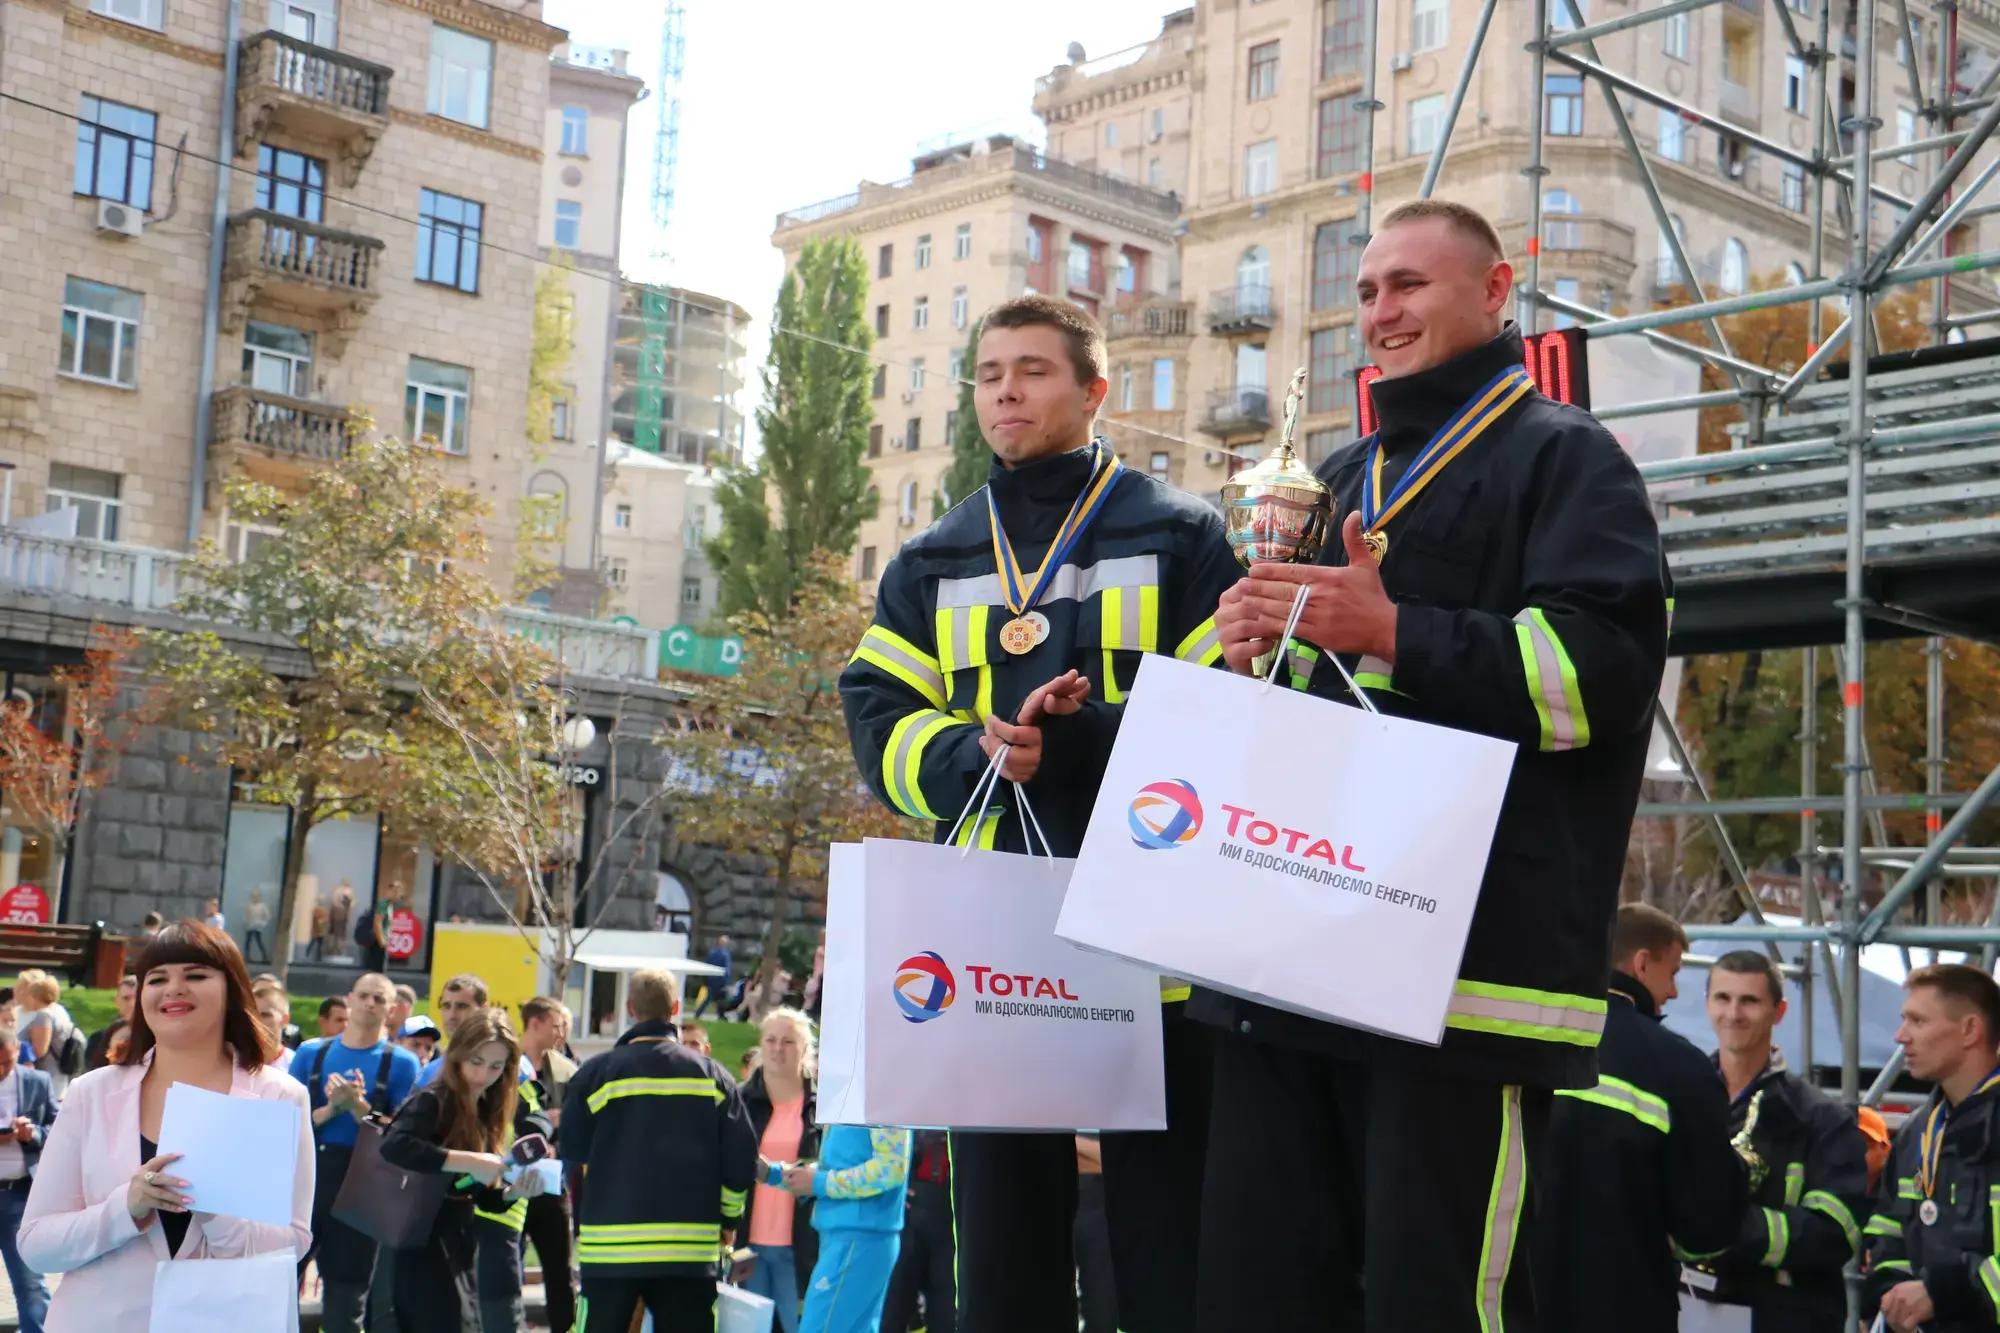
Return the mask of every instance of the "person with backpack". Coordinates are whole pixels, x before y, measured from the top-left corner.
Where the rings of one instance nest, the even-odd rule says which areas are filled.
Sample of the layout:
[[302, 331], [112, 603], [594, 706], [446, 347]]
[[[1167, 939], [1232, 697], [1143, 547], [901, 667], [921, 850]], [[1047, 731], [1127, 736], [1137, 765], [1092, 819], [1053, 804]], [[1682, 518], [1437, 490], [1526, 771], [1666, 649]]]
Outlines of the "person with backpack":
[[85, 1072], [87, 1060], [87, 1040], [59, 1000], [61, 988], [59, 980], [40, 969], [31, 968], [21, 971], [14, 988], [21, 1014], [18, 1031], [22, 1046], [32, 1054], [32, 1066], [50, 1077], [55, 1098], [60, 1102], [71, 1080]]
[[313, 1213], [313, 1249], [300, 1258], [301, 1275], [307, 1260], [316, 1258], [323, 1286], [322, 1327], [325, 1333], [359, 1333], [378, 1247], [370, 1237], [331, 1216], [352, 1159], [360, 1123], [372, 1116], [389, 1116], [414, 1090], [420, 1067], [414, 1054], [388, 1039], [384, 1029], [394, 991], [393, 983], [380, 973], [366, 972], [356, 978], [347, 997], [348, 1021], [341, 1034], [305, 1042], [291, 1059], [290, 1074], [308, 1089], [316, 1150], [316, 1178]]

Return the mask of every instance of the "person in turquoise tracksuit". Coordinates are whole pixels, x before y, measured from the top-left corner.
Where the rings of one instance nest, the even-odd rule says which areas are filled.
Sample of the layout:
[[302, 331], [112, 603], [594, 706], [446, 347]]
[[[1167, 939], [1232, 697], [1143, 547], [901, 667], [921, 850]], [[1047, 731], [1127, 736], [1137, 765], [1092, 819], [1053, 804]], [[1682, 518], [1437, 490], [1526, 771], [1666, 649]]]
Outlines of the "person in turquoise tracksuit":
[[813, 1226], [820, 1236], [819, 1252], [807, 1292], [799, 1333], [878, 1333], [887, 1291], [900, 1248], [913, 1135], [906, 1129], [836, 1126], [825, 1131], [819, 1162], [795, 1165], [771, 1164], [768, 1181], [801, 1197], [814, 1196]]

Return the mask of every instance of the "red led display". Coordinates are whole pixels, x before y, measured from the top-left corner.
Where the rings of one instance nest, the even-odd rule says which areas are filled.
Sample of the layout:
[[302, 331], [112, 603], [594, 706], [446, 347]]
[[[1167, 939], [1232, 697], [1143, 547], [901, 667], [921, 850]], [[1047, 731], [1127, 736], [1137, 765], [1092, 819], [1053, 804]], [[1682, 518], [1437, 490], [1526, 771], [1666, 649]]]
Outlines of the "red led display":
[[[1590, 400], [1585, 328], [1576, 326], [1535, 335], [1524, 339], [1524, 364], [1540, 392], [1550, 399], [1589, 409]], [[1357, 438], [1373, 433], [1378, 426], [1368, 386], [1383, 373], [1375, 366], [1365, 366], [1357, 374], [1358, 421]]]

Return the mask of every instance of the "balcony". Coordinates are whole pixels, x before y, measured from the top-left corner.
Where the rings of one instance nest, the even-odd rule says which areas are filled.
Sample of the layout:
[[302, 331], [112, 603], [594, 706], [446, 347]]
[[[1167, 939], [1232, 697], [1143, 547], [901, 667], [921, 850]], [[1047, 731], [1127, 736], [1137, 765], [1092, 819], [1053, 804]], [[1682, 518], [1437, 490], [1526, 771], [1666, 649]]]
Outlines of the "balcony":
[[1721, 117], [1747, 129], [1757, 130], [1760, 123], [1754, 95], [1749, 87], [1734, 82], [1726, 76], [1721, 79], [1718, 110]]
[[1210, 392], [1200, 426], [1203, 433], [1223, 440], [1266, 433], [1271, 425], [1270, 394], [1264, 387], [1238, 387]]
[[347, 340], [379, 296], [373, 265], [384, 241], [267, 210], [250, 210], [229, 218], [224, 301], [232, 333], [240, 328], [251, 306], [263, 300], [325, 323], [332, 354], [338, 358]]
[[245, 461], [253, 458], [307, 466], [334, 462], [344, 456], [359, 427], [346, 407], [316, 402], [247, 386], [236, 386], [220, 390], [213, 397], [210, 454]]
[[1130, 338], [1183, 338], [1190, 335], [1191, 303], [1176, 301], [1148, 301], [1137, 305], [1118, 307], [1110, 311], [1107, 318], [1107, 340], [1112, 341]]
[[237, 87], [237, 153], [244, 156], [274, 128], [305, 142], [333, 145], [343, 184], [352, 189], [388, 124], [390, 68], [296, 39], [276, 31], [264, 31], [242, 42]]
[[1269, 331], [1273, 327], [1274, 315], [1271, 290], [1265, 285], [1239, 284], [1211, 294], [1208, 305], [1207, 324], [1209, 333], [1223, 336], [1243, 333]]

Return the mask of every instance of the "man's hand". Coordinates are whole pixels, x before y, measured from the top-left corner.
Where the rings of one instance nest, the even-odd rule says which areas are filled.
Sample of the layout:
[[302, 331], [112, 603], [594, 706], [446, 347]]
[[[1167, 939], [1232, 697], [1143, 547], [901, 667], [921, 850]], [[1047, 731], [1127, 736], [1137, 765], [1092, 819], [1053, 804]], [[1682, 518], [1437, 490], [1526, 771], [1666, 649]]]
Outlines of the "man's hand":
[[1899, 1283], [1890, 1289], [1883, 1298], [1881, 1311], [1890, 1328], [1900, 1333], [1913, 1333], [1919, 1326], [1935, 1317], [1935, 1310], [1927, 1290], [1921, 1281], [1913, 1280]]
[[1003, 744], [1012, 747], [1001, 769], [1001, 778], [1024, 784], [1038, 772], [1042, 745], [1041, 718], [1045, 716], [1067, 716], [1077, 712], [1090, 695], [1091, 685], [1089, 679], [1072, 670], [1032, 691], [1017, 712], [1015, 723], [1004, 722], [996, 715], [989, 718], [979, 744], [989, 760]]
[[1231, 669], [1247, 672], [1250, 660], [1274, 647], [1288, 623], [1299, 584], [1309, 585], [1312, 590], [1294, 634], [1328, 652], [1374, 656], [1394, 664], [1398, 608], [1383, 588], [1379, 568], [1362, 539], [1360, 514], [1350, 512], [1341, 532], [1350, 563], [1344, 567], [1262, 563], [1253, 566], [1248, 577], [1219, 600], [1216, 623]]
[[26, 1117], [18, 1116], [13, 1120], [12, 1131], [14, 1140], [18, 1143], [31, 1143], [35, 1133], [34, 1123]]

